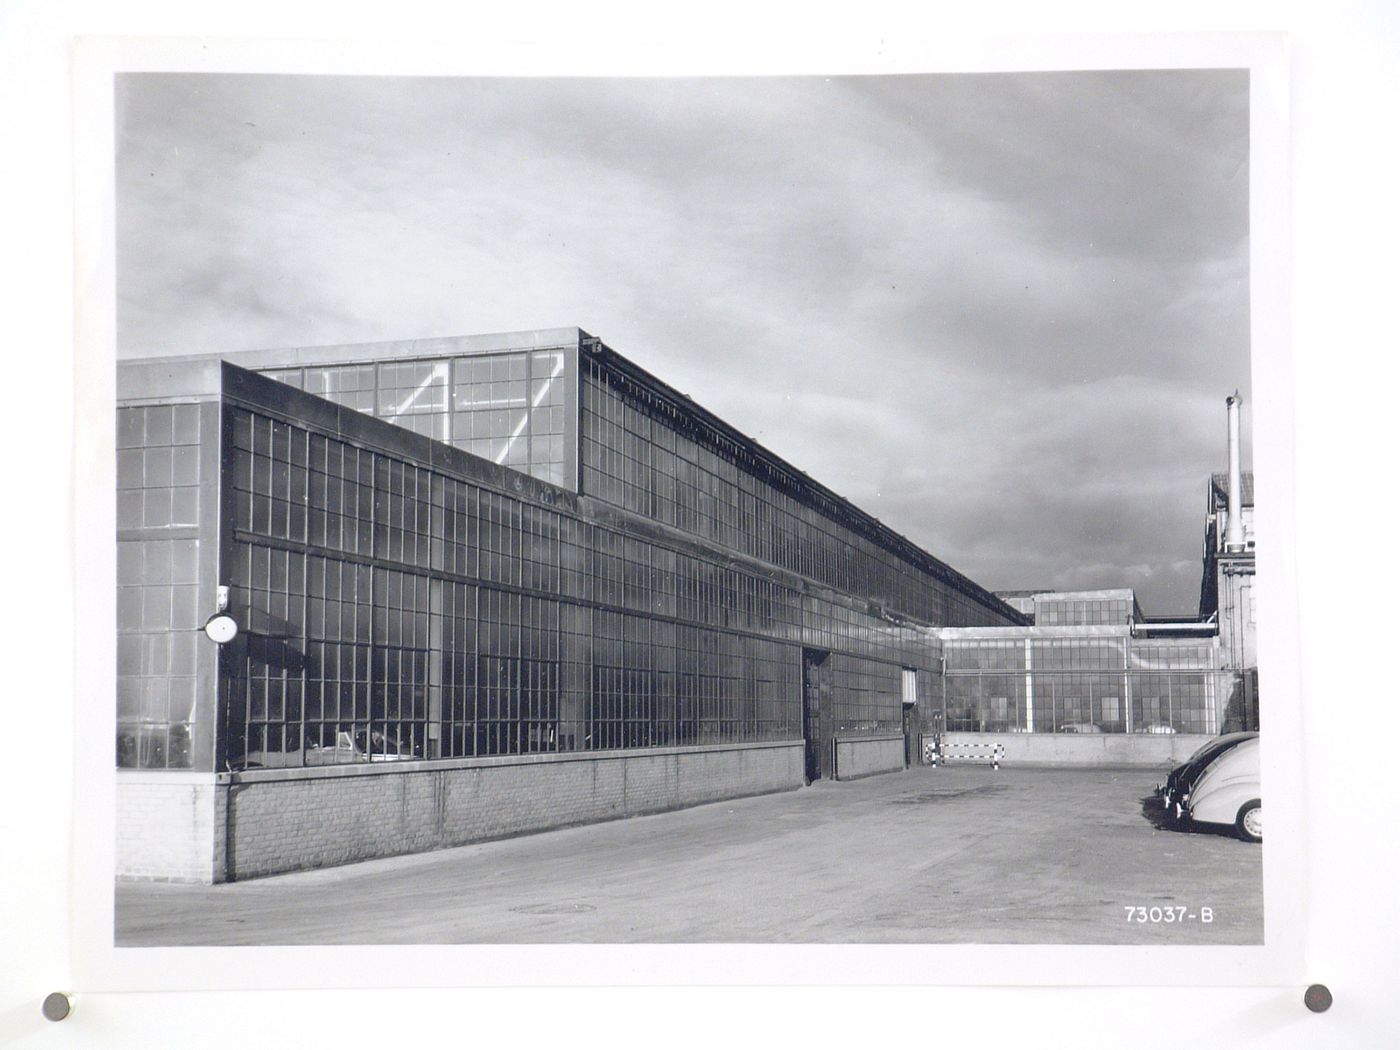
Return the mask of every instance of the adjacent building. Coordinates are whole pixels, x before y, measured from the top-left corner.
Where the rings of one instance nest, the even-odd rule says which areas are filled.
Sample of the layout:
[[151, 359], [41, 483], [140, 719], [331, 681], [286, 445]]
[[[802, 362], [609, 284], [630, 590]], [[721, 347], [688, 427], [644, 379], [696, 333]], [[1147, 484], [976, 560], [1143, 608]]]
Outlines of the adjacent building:
[[1033, 622], [1022, 626], [944, 628], [937, 632], [943, 649], [946, 727], [942, 745], [950, 753], [967, 744], [1000, 744], [1008, 762], [1157, 764], [1178, 760], [1221, 730], [1232, 674], [1222, 666], [1215, 624], [1201, 621], [1167, 622], [1144, 619], [1132, 589], [1078, 592], [1016, 592], [1006, 600], [1029, 612]]
[[1260, 728], [1253, 586], [1254, 571], [1253, 476], [1241, 469], [1240, 396], [1227, 398], [1228, 470], [1209, 479], [1200, 607], [1196, 617], [1146, 618], [1131, 588], [1066, 593], [1036, 589], [997, 593], [1028, 620], [1025, 625], [944, 628], [937, 632], [944, 655], [945, 753], [969, 748], [980, 754], [998, 745], [1005, 760], [1057, 763], [1165, 763], [1179, 760], [1206, 738], [1228, 731]]
[[1240, 400], [1238, 392], [1227, 399], [1229, 460], [1227, 473], [1212, 475], [1209, 486], [1203, 552], [1203, 567], [1199, 619], [1217, 625], [1223, 666], [1231, 670], [1229, 728], [1258, 728], [1258, 662], [1256, 637], [1255, 572], [1254, 475], [1241, 469]]

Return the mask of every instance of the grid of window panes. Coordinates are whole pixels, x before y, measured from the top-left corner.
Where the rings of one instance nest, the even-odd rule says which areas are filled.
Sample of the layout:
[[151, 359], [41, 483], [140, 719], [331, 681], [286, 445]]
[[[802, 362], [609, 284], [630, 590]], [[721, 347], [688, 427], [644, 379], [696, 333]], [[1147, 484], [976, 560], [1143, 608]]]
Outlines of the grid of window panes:
[[524, 353], [487, 355], [457, 359], [453, 389], [453, 444], [495, 462], [518, 468], [557, 485], [567, 484], [566, 436], [568, 414], [566, 368], [571, 357], [561, 349]]
[[[1025, 675], [988, 674], [949, 675], [945, 684], [946, 725], [950, 731], [971, 732], [1025, 732]], [[1051, 731], [1052, 725], [1047, 725], [1043, 731]]]
[[966, 732], [1109, 733], [1218, 733], [1218, 685], [1212, 644], [1189, 639], [1068, 638], [1059, 639], [956, 639], [943, 642], [946, 662], [945, 693], [947, 729]]
[[720, 436], [702, 437], [680, 412], [658, 401], [645, 402], [640, 392], [622, 393], [622, 380], [597, 360], [586, 360], [581, 376], [580, 467], [582, 492], [800, 574], [847, 593], [859, 594], [924, 622], [945, 625], [1005, 624], [1007, 620], [998, 612], [803, 501], [796, 490], [788, 491], [751, 450]]
[[[340, 366], [308, 367], [304, 370], [283, 370], [269, 374], [274, 377], [293, 384], [317, 396], [360, 412], [374, 414], [377, 402], [378, 370], [374, 364], [354, 364]], [[294, 380], [299, 375], [304, 377], [301, 384]]]
[[[367, 750], [356, 746], [355, 736], [368, 735], [372, 694], [379, 686], [375, 678], [386, 675], [388, 659], [376, 661], [370, 642], [376, 617], [387, 620], [388, 612], [378, 613], [372, 601], [375, 570], [366, 565], [313, 554], [306, 557], [305, 702], [304, 716], [308, 754], [313, 760], [331, 762], [353, 761]], [[264, 560], [270, 564], [274, 554], [300, 562], [299, 556], [241, 543], [239, 569], [251, 585], [261, 581]], [[282, 731], [292, 739], [283, 741], [283, 756], [274, 761], [288, 764], [300, 748], [291, 716], [297, 713], [294, 706], [284, 714]], [[298, 665], [293, 654], [279, 662], [295, 694]], [[253, 752], [269, 733], [276, 737], [279, 726], [258, 726], [248, 749]], [[250, 606], [269, 605], [275, 600], [270, 588], [264, 596], [250, 591]], [[386, 697], [380, 708], [380, 736], [392, 710]], [[261, 636], [260, 645], [265, 648], [277, 635]], [[249, 679], [262, 668], [250, 664]], [[256, 724], [255, 711], [250, 704], [249, 717]], [[259, 635], [250, 632], [250, 645]]]
[[994, 670], [1019, 671], [1025, 668], [1026, 640], [1019, 638], [1009, 639], [961, 639], [944, 642], [943, 649], [946, 670], [950, 673], [961, 671]]
[[193, 536], [199, 522], [201, 416], [198, 404], [123, 406], [117, 412], [117, 525], [120, 533], [117, 554], [117, 766], [131, 768], [191, 768], [191, 730], [195, 716], [197, 647], [201, 622], [197, 599], [199, 540]]
[[257, 412], [230, 406], [232, 556], [230, 581], [245, 631], [228, 698], [227, 758], [236, 765], [284, 766], [795, 739], [801, 732], [801, 651], [816, 638], [834, 652], [836, 730], [848, 736], [899, 730], [903, 665], [933, 674], [927, 634], [826, 597], [806, 596], [766, 574], [593, 524], [501, 492]]
[[911, 626], [894, 623], [825, 596], [809, 593], [802, 598], [803, 613], [801, 637], [807, 646], [858, 654], [899, 666], [929, 666], [931, 658], [929, 634]]
[[1036, 600], [1035, 607], [1036, 626], [1122, 625], [1131, 622], [1133, 614], [1133, 602], [1130, 598], [1090, 599], [1081, 598], [1067, 599]]
[[1129, 678], [1134, 730], [1138, 732], [1167, 732], [1213, 734], [1221, 731], [1220, 722], [1225, 715], [1223, 700], [1228, 691], [1227, 676], [1203, 670], [1217, 667], [1219, 662], [1214, 641], [1187, 639], [1133, 639], [1129, 649]]
[[263, 374], [346, 407], [382, 418], [405, 428], [561, 486], [573, 487], [573, 444], [568, 438], [572, 351], [558, 348], [364, 363], [267, 369]]
[[833, 662], [833, 714], [836, 731], [844, 737], [885, 735], [902, 732], [902, 716], [903, 671], [901, 667], [835, 652], [831, 658]]
[[450, 358], [418, 361], [387, 361], [377, 365], [376, 416], [438, 441], [449, 442], [452, 431], [448, 408], [451, 362]]
[[1075, 638], [1034, 639], [1031, 646], [1031, 667], [1037, 672], [1073, 672], [1111, 670], [1123, 670], [1126, 663], [1126, 638], [1120, 637], [1098, 638]]

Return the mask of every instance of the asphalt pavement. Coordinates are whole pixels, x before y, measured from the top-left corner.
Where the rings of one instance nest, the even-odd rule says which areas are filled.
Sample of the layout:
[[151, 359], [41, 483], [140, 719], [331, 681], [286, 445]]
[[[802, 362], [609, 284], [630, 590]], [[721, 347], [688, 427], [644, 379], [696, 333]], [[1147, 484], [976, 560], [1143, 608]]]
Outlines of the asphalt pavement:
[[116, 945], [220, 945], [654, 943], [1260, 944], [1263, 940], [1262, 859], [1265, 848], [1217, 832], [1182, 829], [1169, 822], [1151, 797], [1157, 770], [1002, 767], [956, 765], [915, 769], [844, 783], [822, 782], [800, 790], [402, 857], [215, 886], [117, 882]]

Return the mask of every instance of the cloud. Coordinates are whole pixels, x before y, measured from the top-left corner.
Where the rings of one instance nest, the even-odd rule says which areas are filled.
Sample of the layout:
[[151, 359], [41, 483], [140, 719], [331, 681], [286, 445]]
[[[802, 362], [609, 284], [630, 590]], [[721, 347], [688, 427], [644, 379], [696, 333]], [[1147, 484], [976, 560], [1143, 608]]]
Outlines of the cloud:
[[118, 330], [122, 355], [351, 342], [579, 324], [984, 584], [1012, 588], [1083, 577], [1074, 587], [1141, 579], [1144, 604], [1194, 605], [1194, 586], [1177, 564], [1197, 546], [1205, 476], [1223, 460], [1223, 395], [1238, 387], [1249, 397], [1247, 77], [1237, 70], [895, 77], [631, 80], [438, 79], [129, 74], [118, 81]]

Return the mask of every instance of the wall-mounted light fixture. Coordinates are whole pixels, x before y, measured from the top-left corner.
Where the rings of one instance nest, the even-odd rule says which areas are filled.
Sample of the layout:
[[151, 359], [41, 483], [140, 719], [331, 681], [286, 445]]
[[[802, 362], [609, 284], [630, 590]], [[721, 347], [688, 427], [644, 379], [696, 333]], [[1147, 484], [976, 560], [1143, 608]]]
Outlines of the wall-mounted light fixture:
[[220, 585], [217, 589], [217, 603], [218, 611], [205, 622], [203, 630], [210, 639], [220, 645], [226, 644], [237, 636], [239, 628], [237, 622], [226, 611], [229, 604], [230, 590], [228, 586]]

